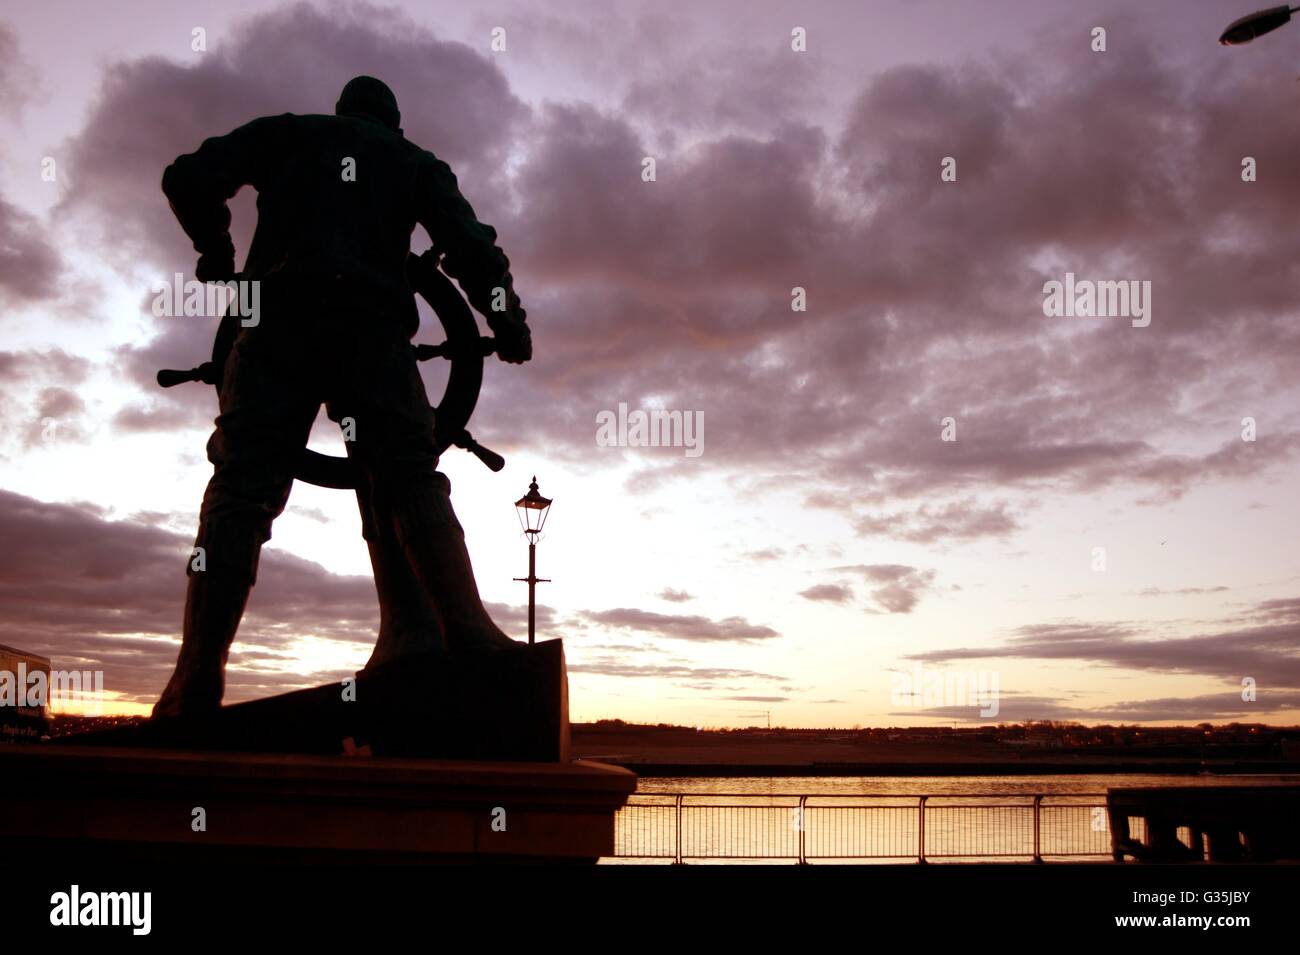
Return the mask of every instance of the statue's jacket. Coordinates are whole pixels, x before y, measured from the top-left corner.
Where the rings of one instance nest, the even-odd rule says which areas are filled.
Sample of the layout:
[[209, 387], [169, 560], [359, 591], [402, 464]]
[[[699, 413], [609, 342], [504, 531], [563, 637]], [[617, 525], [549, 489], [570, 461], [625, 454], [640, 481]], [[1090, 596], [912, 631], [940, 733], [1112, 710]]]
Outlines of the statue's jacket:
[[498, 246], [496, 230], [478, 220], [447, 164], [394, 131], [365, 117], [286, 114], [256, 119], [226, 135], [206, 139], [195, 152], [180, 156], [164, 173], [162, 189], [199, 255], [234, 263], [228, 202], [245, 184], [257, 189], [258, 224], [240, 278], [274, 283], [282, 279], [296, 287], [329, 287], [332, 307], [359, 311], [375, 322], [400, 322], [409, 338], [418, 328], [418, 315], [404, 269], [414, 226], [423, 225], [442, 257], [442, 270], [458, 282], [472, 305], [491, 320], [494, 290], [505, 288], [509, 317], [522, 316], [509, 271], [509, 260]]

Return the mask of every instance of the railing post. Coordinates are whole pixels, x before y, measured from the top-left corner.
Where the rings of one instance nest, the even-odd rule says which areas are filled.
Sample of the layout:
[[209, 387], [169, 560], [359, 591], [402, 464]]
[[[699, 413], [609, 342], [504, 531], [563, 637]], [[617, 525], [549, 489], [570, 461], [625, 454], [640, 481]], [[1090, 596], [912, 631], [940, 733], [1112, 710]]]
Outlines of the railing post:
[[679, 865], [683, 864], [682, 847], [682, 817], [683, 795], [679, 793], [676, 797], [675, 802], [676, 817], [675, 864]]
[[806, 830], [807, 826], [806, 811], [806, 805], [807, 795], [801, 795], [799, 799], [798, 810], [799, 832], [799, 855], [798, 864], [803, 865], [807, 864], [806, 855]]
[[1043, 797], [1042, 793], [1034, 796], [1033, 811], [1033, 861], [1036, 863], [1042, 863], [1041, 850], [1041, 804]]
[[928, 796], [923, 795], [919, 797], [918, 814], [918, 822], [919, 826], [918, 837], [918, 864], [926, 864], [927, 860], [925, 856], [925, 823], [926, 803]]

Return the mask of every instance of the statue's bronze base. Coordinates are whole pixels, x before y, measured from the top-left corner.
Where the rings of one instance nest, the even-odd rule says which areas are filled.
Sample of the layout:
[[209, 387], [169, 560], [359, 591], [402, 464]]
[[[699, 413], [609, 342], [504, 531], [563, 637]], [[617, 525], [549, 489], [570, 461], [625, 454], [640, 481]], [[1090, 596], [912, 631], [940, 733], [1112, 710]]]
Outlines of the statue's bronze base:
[[569, 761], [567, 678], [562, 641], [553, 640], [515, 648], [443, 652], [404, 657], [357, 673], [354, 685], [338, 683], [228, 706], [205, 718], [158, 719], [133, 726], [61, 738], [60, 742], [80, 746], [95, 745], [237, 752], [319, 755], [361, 754], [442, 759], [544, 762]]

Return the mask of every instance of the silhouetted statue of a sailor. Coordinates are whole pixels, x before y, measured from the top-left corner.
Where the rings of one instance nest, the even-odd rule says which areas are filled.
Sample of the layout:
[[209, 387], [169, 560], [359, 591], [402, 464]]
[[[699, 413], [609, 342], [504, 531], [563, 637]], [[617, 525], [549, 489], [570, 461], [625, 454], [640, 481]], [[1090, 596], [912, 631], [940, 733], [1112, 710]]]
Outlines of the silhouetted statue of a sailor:
[[259, 322], [241, 329], [223, 365], [219, 415], [207, 448], [214, 470], [203, 499], [195, 548], [203, 548], [202, 571], [190, 561], [181, 650], [174, 673], [154, 709], [155, 717], [214, 711], [223, 696], [225, 662], [256, 576], [260, 550], [287, 501], [299, 457], [322, 402], [333, 422], [351, 419], [347, 454], [357, 466], [366, 536], [382, 533], [394, 540], [436, 613], [450, 647], [513, 645], [483, 608], [445, 476], [438, 472], [433, 416], [410, 344], [419, 322], [406, 267], [412, 229], [423, 225], [443, 266], [494, 331], [499, 358], [520, 364], [531, 359], [531, 336], [494, 228], [478, 221], [448, 165], [403, 137], [396, 99], [384, 82], [361, 75], [345, 85], [333, 115], [282, 115], [257, 119], [178, 158], [164, 173], [162, 188], [199, 256], [195, 274], [200, 281], [228, 281], [237, 278], [227, 202], [245, 184], [258, 192], [258, 224], [240, 279], [261, 281]]

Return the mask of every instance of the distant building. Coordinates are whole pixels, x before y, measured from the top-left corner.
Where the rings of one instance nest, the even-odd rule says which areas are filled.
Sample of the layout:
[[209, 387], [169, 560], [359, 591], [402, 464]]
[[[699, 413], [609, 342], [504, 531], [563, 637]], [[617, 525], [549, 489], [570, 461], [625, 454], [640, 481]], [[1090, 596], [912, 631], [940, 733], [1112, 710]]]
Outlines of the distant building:
[[50, 660], [43, 656], [0, 644], [0, 741], [37, 740], [48, 732], [48, 708], [50, 677]]

